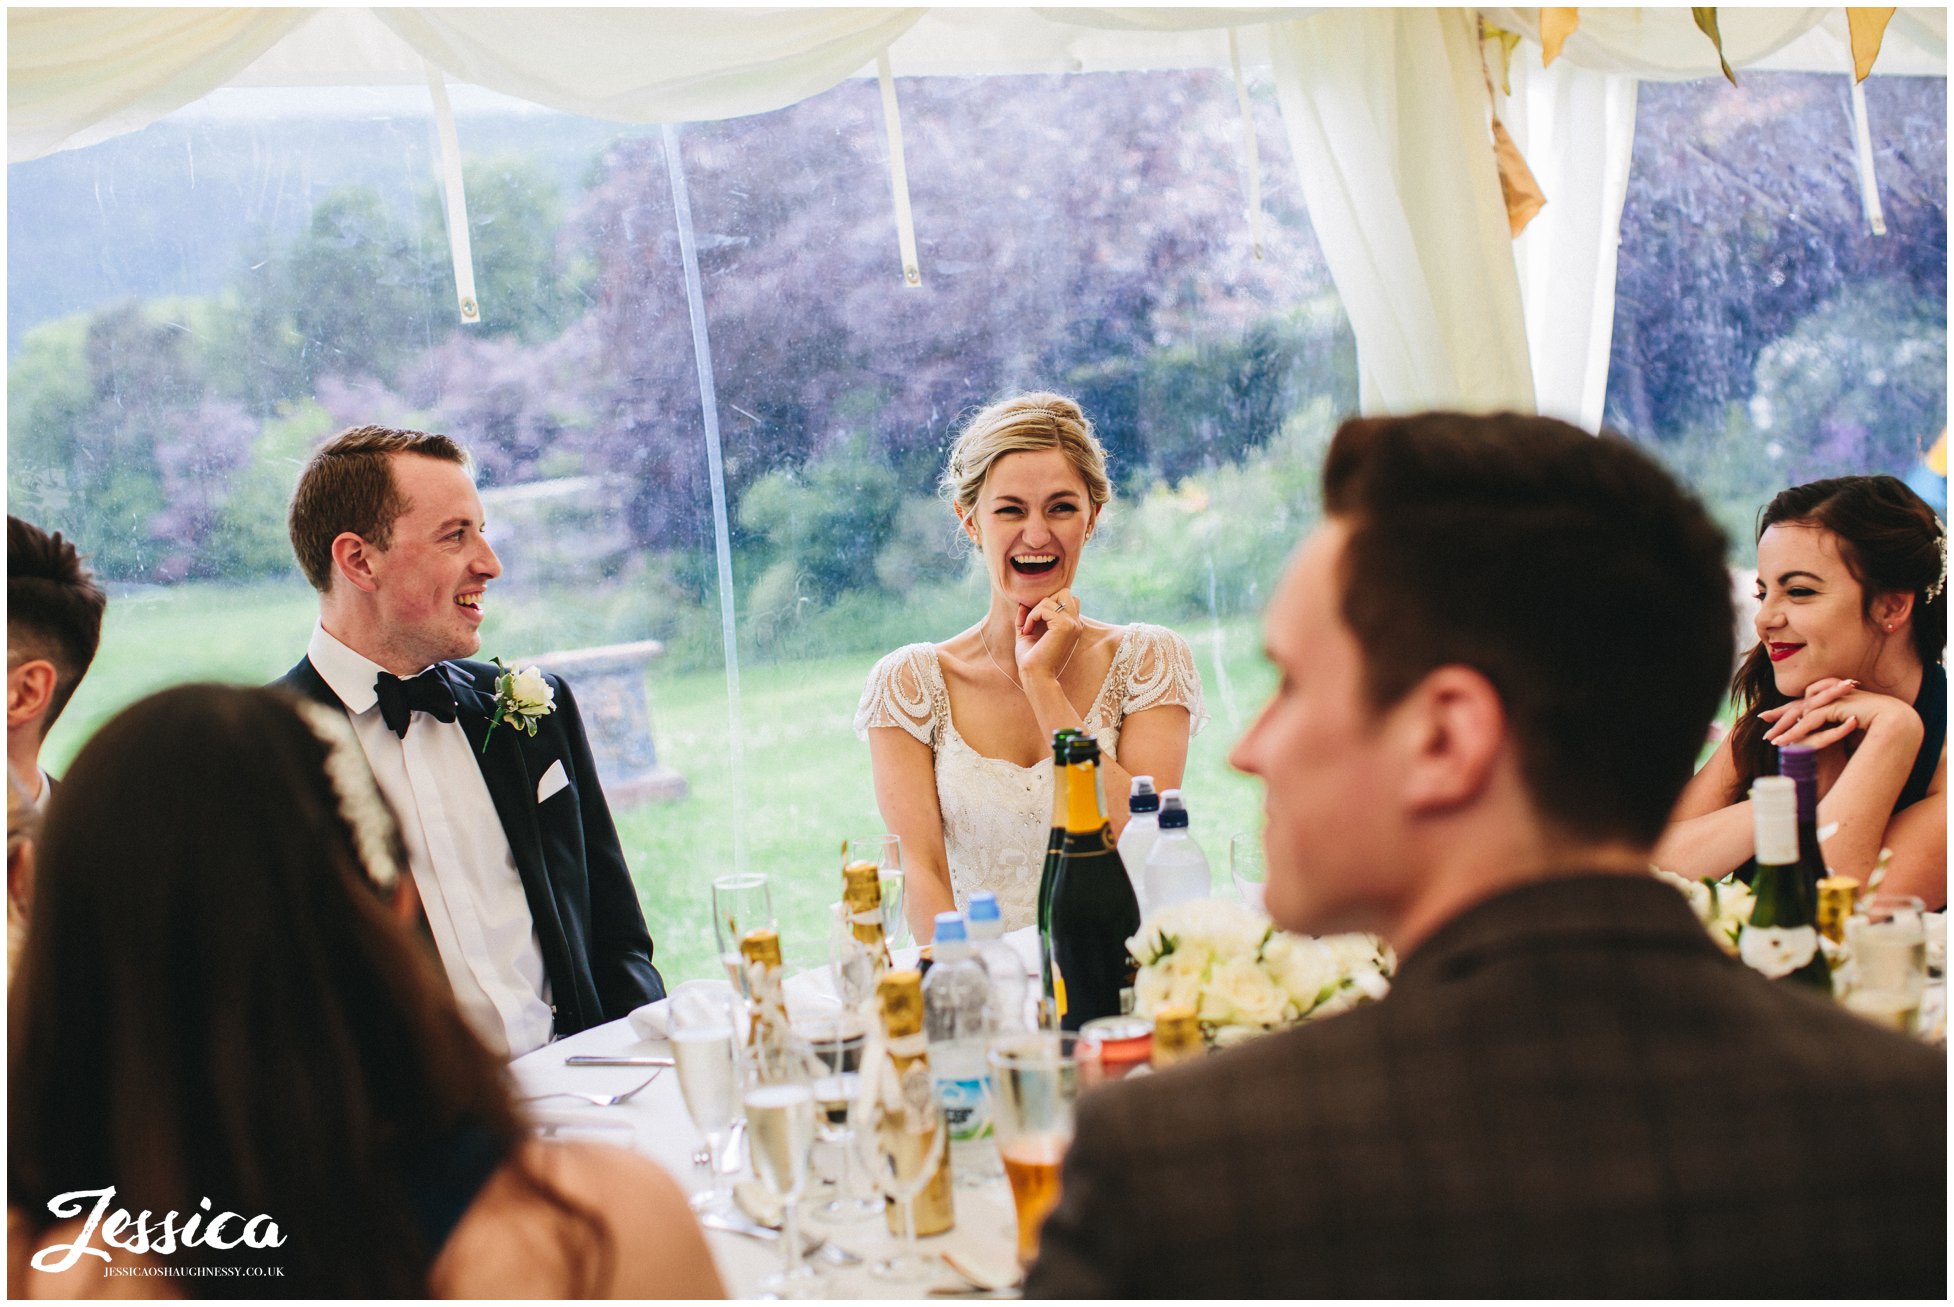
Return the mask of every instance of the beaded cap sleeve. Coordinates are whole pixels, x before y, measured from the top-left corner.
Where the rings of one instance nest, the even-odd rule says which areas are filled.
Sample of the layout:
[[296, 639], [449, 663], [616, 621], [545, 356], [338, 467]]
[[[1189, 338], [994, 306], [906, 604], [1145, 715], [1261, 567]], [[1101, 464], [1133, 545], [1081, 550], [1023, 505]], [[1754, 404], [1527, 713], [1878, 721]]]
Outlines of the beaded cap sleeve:
[[1190, 648], [1184, 638], [1166, 627], [1134, 622], [1118, 652], [1096, 708], [1101, 711], [1103, 719], [1118, 722], [1131, 715], [1164, 705], [1178, 705], [1189, 709], [1191, 734], [1198, 733], [1208, 721], [1201, 685]]
[[947, 694], [936, 665], [933, 647], [926, 643], [915, 643], [898, 648], [878, 661], [869, 676], [852, 724], [859, 739], [866, 740], [870, 728], [899, 727], [924, 744], [935, 746], [949, 715]]

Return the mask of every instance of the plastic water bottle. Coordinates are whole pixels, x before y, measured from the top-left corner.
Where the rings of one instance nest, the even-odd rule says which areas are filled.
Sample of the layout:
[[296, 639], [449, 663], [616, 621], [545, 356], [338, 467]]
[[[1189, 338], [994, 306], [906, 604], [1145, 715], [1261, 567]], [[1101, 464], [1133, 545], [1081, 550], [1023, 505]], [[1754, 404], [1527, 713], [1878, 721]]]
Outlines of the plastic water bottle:
[[1161, 800], [1155, 791], [1152, 775], [1137, 775], [1132, 778], [1129, 799], [1129, 819], [1117, 842], [1117, 852], [1128, 873], [1143, 919], [1150, 909], [1143, 881], [1147, 858], [1159, 834], [1158, 814]]
[[980, 890], [971, 896], [967, 912], [967, 930], [991, 984], [991, 1035], [1010, 1033], [1026, 1029], [1025, 1010], [1028, 980], [1023, 962], [1010, 946], [1002, 942], [1003, 925], [995, 894]]
[[1204, 853], [1188, 832], [1188, 814], [1178, 789], [1168, 789], [1160, 797], [1159, 834], [1148, 855], [1143, 874], [1149, 911], [1158, 912], [1182, 902], [1207, 897], [1211, 890], [1209, 865]]
[[986, 1101], [988, 1074], [986, 1052], [990, 1026], [991, 987], [988, 974], [968, 937], [965, 919], [953, 911], [936, 916], [933, 949], [934, 963], [922, 982], [924, 1021], [932, 1080], [950, 1140], [952, 1171], [961, 1184], [975, 1184], [1000, 1170]]

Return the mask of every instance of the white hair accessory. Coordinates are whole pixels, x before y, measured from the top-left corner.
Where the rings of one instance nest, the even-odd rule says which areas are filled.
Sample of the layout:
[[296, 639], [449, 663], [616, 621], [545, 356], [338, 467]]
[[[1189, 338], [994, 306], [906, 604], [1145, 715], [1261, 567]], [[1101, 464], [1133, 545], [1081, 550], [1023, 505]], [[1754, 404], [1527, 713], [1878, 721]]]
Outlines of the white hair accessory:
[[304, 723], [326, 747], [325, 772], [336, 797], [339, 815], [352, 833], [356, 851], [372, 884], [383, 890], [391, 890], [398, 882], [400, 871], [390, 838], [391, 814], [377, 786], [363, 752], [343, 715], [309, 701], [299, 701], [295, 704]]
[[1940, 556], [1940, 568], [1938, 578], [1926, 588], [1923, 595], [1929, 604], [1939, 598], [1946, 586], [1948, 566], [1948, 551], [1946, 525], [1936, 518], [1936, 524], [1939, 529], [1937, 543]]

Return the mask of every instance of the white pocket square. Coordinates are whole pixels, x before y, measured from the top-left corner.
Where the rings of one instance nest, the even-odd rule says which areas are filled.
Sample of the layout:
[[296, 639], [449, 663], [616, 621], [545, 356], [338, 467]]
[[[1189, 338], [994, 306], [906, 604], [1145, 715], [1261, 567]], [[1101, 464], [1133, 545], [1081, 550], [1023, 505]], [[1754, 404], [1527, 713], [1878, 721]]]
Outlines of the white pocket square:
[[553, 762], [543, 776], [537, 788], [537, 800], [539, 804], [547, 800], [559, 791], [568, 787], [569, 782], [561, 759]]

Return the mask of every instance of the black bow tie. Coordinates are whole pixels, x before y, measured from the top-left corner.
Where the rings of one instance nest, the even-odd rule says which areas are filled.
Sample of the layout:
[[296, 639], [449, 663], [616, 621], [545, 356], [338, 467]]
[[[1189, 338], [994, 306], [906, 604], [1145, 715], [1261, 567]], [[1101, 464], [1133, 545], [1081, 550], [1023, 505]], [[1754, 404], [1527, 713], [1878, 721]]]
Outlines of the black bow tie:
[[384, 722], [398, 737], [405, 738], [413, 710], [426, 711], [445, 723], [456, 721], [456, 701], [451, 687], [438, 667], [432, 667], [412, 678], [404, 680], [384, 671], [376, 679], [375, 689]]

